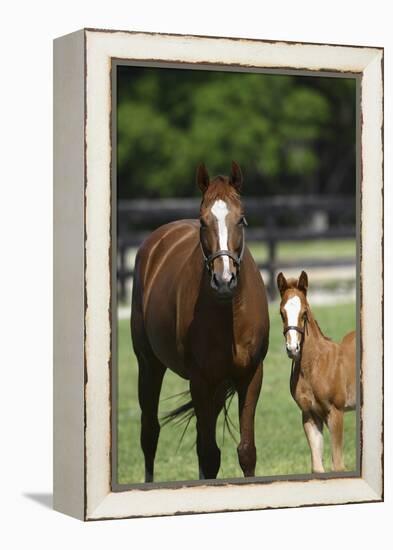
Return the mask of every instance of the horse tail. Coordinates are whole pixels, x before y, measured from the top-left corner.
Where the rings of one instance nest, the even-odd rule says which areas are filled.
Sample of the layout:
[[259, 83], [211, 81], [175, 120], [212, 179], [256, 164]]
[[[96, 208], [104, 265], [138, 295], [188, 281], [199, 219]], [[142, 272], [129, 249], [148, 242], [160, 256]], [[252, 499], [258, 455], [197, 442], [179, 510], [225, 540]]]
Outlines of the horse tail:
[[[181, 442], [191, 421], [195, 416], [195, 410], [190, 391], [185, 391], [170, 397], [177, 397], [188, 398], [188, 401], [187, 401], [178, 407], [161, 416], [161, 427], [173, 422], [178, 425], [184, 424], [185, 426], [180, 439]], [[229, 408], [236, 391], [232, 384], [228, 384], [226, 390], [225, 398], [223, 407], [224, 421], [224, 432], [226, 427], [232, 438], [235, 439], [232, 429], [237, 429], [229, 415]]]
[[172, 396], [169, 398], [181, 397], [185, 398], [189, 398], [189, 400], [178, 407], [166, 413], [161, 416], [161, 426], [164, 426], [171, 422], [178, 424], [186, 423], [190, 420], [195, 416], [195, 412], [194, 407], [189, 389], [177, 394]]

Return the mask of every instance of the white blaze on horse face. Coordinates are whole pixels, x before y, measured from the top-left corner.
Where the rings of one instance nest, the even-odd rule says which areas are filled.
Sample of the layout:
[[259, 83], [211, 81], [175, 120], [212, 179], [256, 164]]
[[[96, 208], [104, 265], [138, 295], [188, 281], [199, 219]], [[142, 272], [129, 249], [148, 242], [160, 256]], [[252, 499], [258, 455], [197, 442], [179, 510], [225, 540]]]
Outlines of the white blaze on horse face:
[[[212, 214], [215, 216], [218, 224], [219, 240], [219, 246], [220, 250], [228, 250], [228, 229], [226, 223], [226, 217], [229, 212], [228, 207], [226, 202], [222, 200], [216, 200], [213, 205], [211, 209]], [[224, 281], [230, 281], [232, 276], [230, 269], [229, 258], [228, 256], [222, 256], [223, 264], [224, 267], [222, 277]]]
[[[298, 326], [299, 315], [301, 308], [301, 302], [299, 296], [294, 296], [285, 303], [284, 309], [287, 315], [288, 326]], [[287, 340], [287, 347], [292, 350], [295, 350], [298, 344], [300, 344], [299, 340], [300, 338], [300, 333], [295, 330], [291, 329], [286, 333], [289, 337], [289, 343]]]

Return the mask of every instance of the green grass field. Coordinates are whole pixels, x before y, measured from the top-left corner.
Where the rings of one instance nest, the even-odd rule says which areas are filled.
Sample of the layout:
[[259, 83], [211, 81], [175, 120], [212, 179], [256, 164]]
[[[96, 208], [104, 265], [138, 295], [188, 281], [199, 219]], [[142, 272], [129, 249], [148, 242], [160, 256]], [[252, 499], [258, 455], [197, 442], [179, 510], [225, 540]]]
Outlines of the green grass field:
[[[310, 455], [301, 422], [301, 413], [291, 396], [289, 390], [290, 361], [284, 351], [281, 322], [276, 303], [270, 309], [271, 329], [269, 351], [264, 363], [264, 379], [256, 416], [257, 476], [266, 476], [310, 473]], [[118, 355], [119, 368], [118, 389], [119, 394], [118, 413], [118, 483], [124, 484], [144, 482], [143, 457], [139, 442], [140, 412], [137, 396], [137, 365], [132, 350], [128, 320], [120, 320], [118, 327], [119, 350]], [[182, 426], [168, 425], [162, 428], [155, 462], [155, 481], [194, 480], [198, 478], [198, 470], [195, 443], [195, 421], [192, 421], [181, 443]], [[342, 304], [312, 308], [324, 333], [335, 340], [340, 340], [345, 333], [355, 328], [355, 304]], [[235, 442], [227, 431], [223, 434], [223, 422], [220, 416], [217, 431], [217, 441], [221, 451], [221, 465], [218, 478], [243, 477], [238, 463], [236, 450], [238, 431], [234, 431]], [[170, 410], [179, 404], [176, 398], [171, 397], [188, 388], [187, 382], [167, 370], [161, 395], [160, 413]], [[355, 411], [345, 414], [345, 462], [347, 470], [354, 470], [356, 466], [356, 418]], [[329, 436], [325, 435], [325, 468], [327, 472], [331, 469]], [[231, 418], [237, 427], [237, 400], [235, 396], [230, 409]]]

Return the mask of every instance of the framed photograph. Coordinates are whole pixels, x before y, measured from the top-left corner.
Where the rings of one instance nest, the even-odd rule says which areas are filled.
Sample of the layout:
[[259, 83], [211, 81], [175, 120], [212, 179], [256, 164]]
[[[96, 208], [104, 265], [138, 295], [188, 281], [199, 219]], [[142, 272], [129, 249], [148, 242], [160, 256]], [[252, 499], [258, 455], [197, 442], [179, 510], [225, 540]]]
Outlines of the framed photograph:
[[54, 40], [54, 509], [83, 520], [91, 520], [383, 501], [383, 48], [85, 29]]

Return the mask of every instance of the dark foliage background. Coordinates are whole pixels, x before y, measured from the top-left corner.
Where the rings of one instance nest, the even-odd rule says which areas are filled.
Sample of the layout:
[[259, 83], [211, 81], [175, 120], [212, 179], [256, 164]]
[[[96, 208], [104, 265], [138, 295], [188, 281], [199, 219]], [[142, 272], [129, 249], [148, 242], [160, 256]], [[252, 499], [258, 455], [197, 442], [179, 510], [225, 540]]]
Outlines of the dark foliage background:
[[195, 184], [195, 170], [198, 163], [204, 160], [211, 174], [228, 173], [232, 158], [240, 163], [245, 177], [245, 193], [249, 196], [285, 194], [354, 194], [356, 182], [356, 81], [352, 78], [340, 78], [262, 74], [120, 66], [118, 70], [118, 195], [120, 199], [139, 197], [188, 197], [200, 194]]

